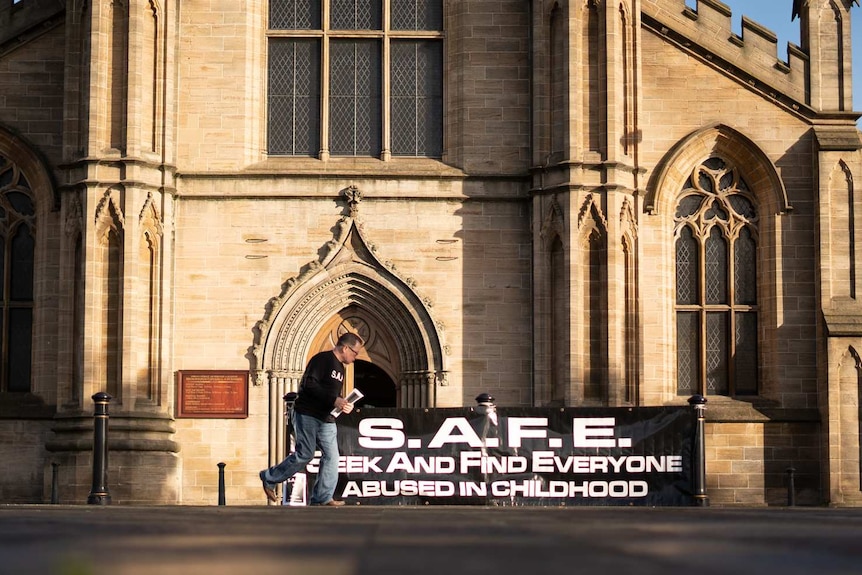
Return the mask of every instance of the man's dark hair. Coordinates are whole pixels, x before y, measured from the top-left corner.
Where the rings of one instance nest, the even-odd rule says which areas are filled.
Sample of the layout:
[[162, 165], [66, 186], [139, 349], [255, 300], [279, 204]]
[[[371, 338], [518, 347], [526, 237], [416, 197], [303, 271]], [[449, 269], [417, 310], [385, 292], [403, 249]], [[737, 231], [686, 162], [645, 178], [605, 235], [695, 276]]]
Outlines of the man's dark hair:
[[356, 347], [360, 347], [364, 345], [364, 341], [361, 337], [354, 333], [346, 332], [339, 337], [336, 345], [339, 347], [349, 346]]

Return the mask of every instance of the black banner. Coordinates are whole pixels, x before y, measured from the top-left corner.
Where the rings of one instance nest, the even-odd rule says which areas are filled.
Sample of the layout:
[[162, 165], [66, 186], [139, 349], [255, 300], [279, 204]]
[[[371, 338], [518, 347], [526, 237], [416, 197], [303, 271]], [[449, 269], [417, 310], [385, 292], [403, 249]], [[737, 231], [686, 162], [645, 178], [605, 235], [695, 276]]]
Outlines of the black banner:
[[[573, 506], [594, 505], [693, 506], [692, 463], [696, 414], [690, 407], [593, 408], [477, 408], [413, 409], [360, 409], [338, 418], [340, 461], [340, 478], [335, 497], [351, 503], [382, 505], [453, 504], [474, 504], [504, 506]], [[316, 472], [316, 460], [307, 468], [310, 473]]]

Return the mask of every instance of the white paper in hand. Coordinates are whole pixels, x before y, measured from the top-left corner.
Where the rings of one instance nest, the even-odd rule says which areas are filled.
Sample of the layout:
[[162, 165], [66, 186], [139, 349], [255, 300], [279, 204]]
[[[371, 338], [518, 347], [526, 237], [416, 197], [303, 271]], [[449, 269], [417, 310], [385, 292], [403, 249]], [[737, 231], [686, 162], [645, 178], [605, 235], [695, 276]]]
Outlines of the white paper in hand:
[[[357, 389], [354, 388], [346, 398], [348, 403], [354, 404], [365, 396], [363, 393]], [[336, 407], [329, 413], [334, 417], [338, 417], [342, 413], [340, 409]]]

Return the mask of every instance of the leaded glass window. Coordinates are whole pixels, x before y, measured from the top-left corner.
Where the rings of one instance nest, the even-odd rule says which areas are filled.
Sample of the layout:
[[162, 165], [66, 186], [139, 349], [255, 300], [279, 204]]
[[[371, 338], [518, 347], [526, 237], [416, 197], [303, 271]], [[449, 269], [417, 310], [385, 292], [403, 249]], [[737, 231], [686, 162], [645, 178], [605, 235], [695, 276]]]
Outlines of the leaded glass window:
[[276, 38], [269, 42], [269, 117], [270, 121], [269, 148], [271, 153], [291, 155], [316, 155], [320, 149], [319, 119], [320, 111], [320, 45], [317, 39]]
[[442, 30], [443, 26], [442, 1], [438, 0], [391, 0], [391, 28], [395, 30]]
[[304, 0], [282, 1], [271, 0], [270, 5], [269, 25], [270, 29], [291, 30], [312, 30], [321, 28], [321, 0]]
[[2, 303], [2, 328], [0, 332], [0, 356], [2, 360], [2, 370], [0, 374], [0, 390], [8, 392], [29, 392], [31, 388], [34, 269], [35, 239], [35, 207], [29, 183], [15, 164], [0, 155], [0, 268], [2, 275], [0, 286], [0, 299]]
[[341, 39], [330, 42], [330, 114], [334, 128], [330, 133], [330, 150], [333, 155], [350, 156], [379, 156], [381, 149], [380, 126], [381, 122], [380, 49], [379, 42], [374, 40], [349, 40]]
[[392, 91], [390, 100], [392, 133], [392, 154], [399, 156], [420, 156], [439, 157], [442, 153], [442, 85], [439, 80], [442, 76], [442, 46], [438, 41], [392, 41], [391, 47]]
[[391, 156], [442, 157], [443, 132], [443, 0], [271, 0], [269, 7], [268, 50], [268, 154], [273, 155], [322, 157], [326, 155], [387, 158]]
[[675, 231], [677, 359], [677, 393], [681, 395], [704, 394], [737, 396], [756, 394], [758, 389], [757, 219], [756, 202], [736, 169], [720, 158], [712, 157], [695, 169], [678, 197], [675, 213]]
[[330, 0], [331, 28], [339, 30], [380, 30], [382, 26], [382, 8], [380, 0]]

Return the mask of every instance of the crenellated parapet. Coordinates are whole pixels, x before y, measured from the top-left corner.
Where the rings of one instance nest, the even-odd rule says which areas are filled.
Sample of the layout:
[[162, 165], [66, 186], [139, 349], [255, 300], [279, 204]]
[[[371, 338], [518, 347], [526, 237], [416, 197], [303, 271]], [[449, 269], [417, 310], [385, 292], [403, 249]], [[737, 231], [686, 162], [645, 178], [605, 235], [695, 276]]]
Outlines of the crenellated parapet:
[[743, 16], [741, 36], [732, 31], [731, 22], [732, 12], [728, 6], [717, 0], [698, 0], [695, 9], [686, 6], [685, 0], [642, 0], [642, 24], [676, 43], [769, 97], [797, 110], [808, 102], [806, 90], [809, 67], [809, 57], [800, 47], [788, 42], [786, 59], [779, 58], [776, 34], [767, 28]]

